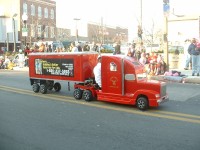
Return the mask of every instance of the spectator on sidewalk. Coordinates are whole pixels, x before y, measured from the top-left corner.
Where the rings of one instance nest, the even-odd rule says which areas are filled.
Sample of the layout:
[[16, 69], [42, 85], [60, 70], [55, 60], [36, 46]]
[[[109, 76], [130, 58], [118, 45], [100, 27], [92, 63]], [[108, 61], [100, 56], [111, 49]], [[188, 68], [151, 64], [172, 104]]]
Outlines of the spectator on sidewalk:
[[121, 54], [121, 46], [119, 42], [116, 42], [114, 48], [115, 49], [114, 54]]
[[99, 50], [98, 46], [94, 41], [92, 44], [91, 51], [99, 52]]
[[146, 55], [147, 54], [143, 53], [142, 52], [141, 57], [139, 60], [140, 63], [145, 66], [147, 64], [147, 60]]
[[187, 70], [189, 69], [189, 67], [191, 60], [191, 56], [188, 52], [188, 48], [191, 42], [189, 39], [186, 39], [184, 45], [184, 56], [185, 60], [184, 69]]
[[148, 62], [149, 61], [150, 75], [155, 75], [156, 74], [157, 60], [157, 54], [156, 54], [153, 52], [151, 52], [149, 58]]
[[198, 77], [200, 72], [200, 65], [199, 67], [200, 62], [199, 64], [200, 60], [200, 56], [199, 58], [200, 54], [199, 56], [200, 53], [197, 48], [196, 44], [196, 40], [194, 37], [191, 42], [191, 43], [188, 48], [188, 52], [191, 56], [192, 60], [192, 76], [196, 75], [195, 74], [196, 72]]
[[166, 62], [165, 64], [164, 59], [160, 53], [157, 58], [157, 62], [156, 71], [156, 75], [163, 75], [165, 73], [166, 69]]
[[130, 45], [127, 50], [126, 55], [127, 56], [131, 57], [135, 57], [135, 44], [130, 44]]
[[83, 51], [90, 51], [90, 45], [89, 47], [88, 42], [86, 42], [83, 48]]
[[82, 52], [82, 50], [81, 43], [79, 41], [77, 44], [78, 51], [81, 52]]
[[71, 45], [71, 52], [78, 52], [78, 48], [76, 47], [75, 42], [72, 42]]

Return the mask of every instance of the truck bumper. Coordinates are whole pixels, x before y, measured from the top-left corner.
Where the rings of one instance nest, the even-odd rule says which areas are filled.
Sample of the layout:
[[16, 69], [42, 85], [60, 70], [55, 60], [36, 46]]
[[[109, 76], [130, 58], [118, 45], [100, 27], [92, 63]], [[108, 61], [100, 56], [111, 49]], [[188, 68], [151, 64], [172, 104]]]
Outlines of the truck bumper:
[[166, 96], [164, 96], [157, 100], [158, 105], [159, 104], [169, 101], [169, 98], [167, 94]]

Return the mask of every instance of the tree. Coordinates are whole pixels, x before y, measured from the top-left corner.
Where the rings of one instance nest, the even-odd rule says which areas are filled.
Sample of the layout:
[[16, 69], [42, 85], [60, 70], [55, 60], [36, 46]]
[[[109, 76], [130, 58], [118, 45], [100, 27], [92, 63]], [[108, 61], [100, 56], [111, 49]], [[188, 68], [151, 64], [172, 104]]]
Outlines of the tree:
[[161, 49], [162, 48], [163, 40], [163, 33], [161, 29], [156, 28], [154, 21], [155, 20], [152, 20], [152, 24], [149, 29], [144, 29], [143, 38], [143, 42], [147, 45], [151, 46], [151, 48], [153, 44], [157, 44], [161, 45]]

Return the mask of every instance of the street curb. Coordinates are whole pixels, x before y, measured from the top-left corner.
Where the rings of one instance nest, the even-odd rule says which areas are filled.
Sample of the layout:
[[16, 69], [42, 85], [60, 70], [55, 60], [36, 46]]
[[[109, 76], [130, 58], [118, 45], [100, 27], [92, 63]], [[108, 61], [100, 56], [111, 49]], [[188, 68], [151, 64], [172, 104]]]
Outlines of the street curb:
[[13, 70], [18, 71], [29, 71], [29, 67], [22, 67], [24, 68], [17, 67], [13, 67]]
[[150, 76], [149, 79], [152, 80], [156, 80], [165, 82], [184, 83], [199, 84], [200, 84], [200, 77], [190, 77], [186, 76], [182, 77], [178, 76], [168, 76], [160, 75], [158, 76]]
[[200, 84], [200, 77], [187, 77], [189, 78], [184, 78], [183, 81], [183, 83], [187, 83]]

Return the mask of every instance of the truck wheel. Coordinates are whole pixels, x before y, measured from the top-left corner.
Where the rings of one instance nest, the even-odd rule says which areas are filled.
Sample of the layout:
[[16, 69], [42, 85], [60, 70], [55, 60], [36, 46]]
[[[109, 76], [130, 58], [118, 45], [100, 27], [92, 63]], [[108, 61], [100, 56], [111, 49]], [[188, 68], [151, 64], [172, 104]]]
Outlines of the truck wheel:
[[74, 98], [78, 100], [82, 98], [83, 91], [80, 89], [75, 89], [74, 92]]
[[35, 82], [32, 86], [33, 91], [36, 93], [38, 93], [40, 88], [40, 86], [36, 83]]
[[50, 80], [48, 80], [47, 83], [47, 88], [48, 90], [52, 90], [53, 89], [54, 81]]
[[87, 101], [91, 101], [93, 99], [93, 95], [92, 95], [91, 91], [87, 90], [86, 89], [83, 93], [84, 100]]
[[61, 86], [59, 82], [56, 82], [53, 87], [55, 88], [53, 89], [57, 92], [59, 92], [61, 90]]
[[41, 84], [40, 87], [40, 93], [45, 94], [47, 93], [47, 86], [45, 84]]
[[139, 97], [137, 100], [137, 108], [141, 110], [146, 110], [148, 107], [148, 102], [147, 98], [143, 97]]

